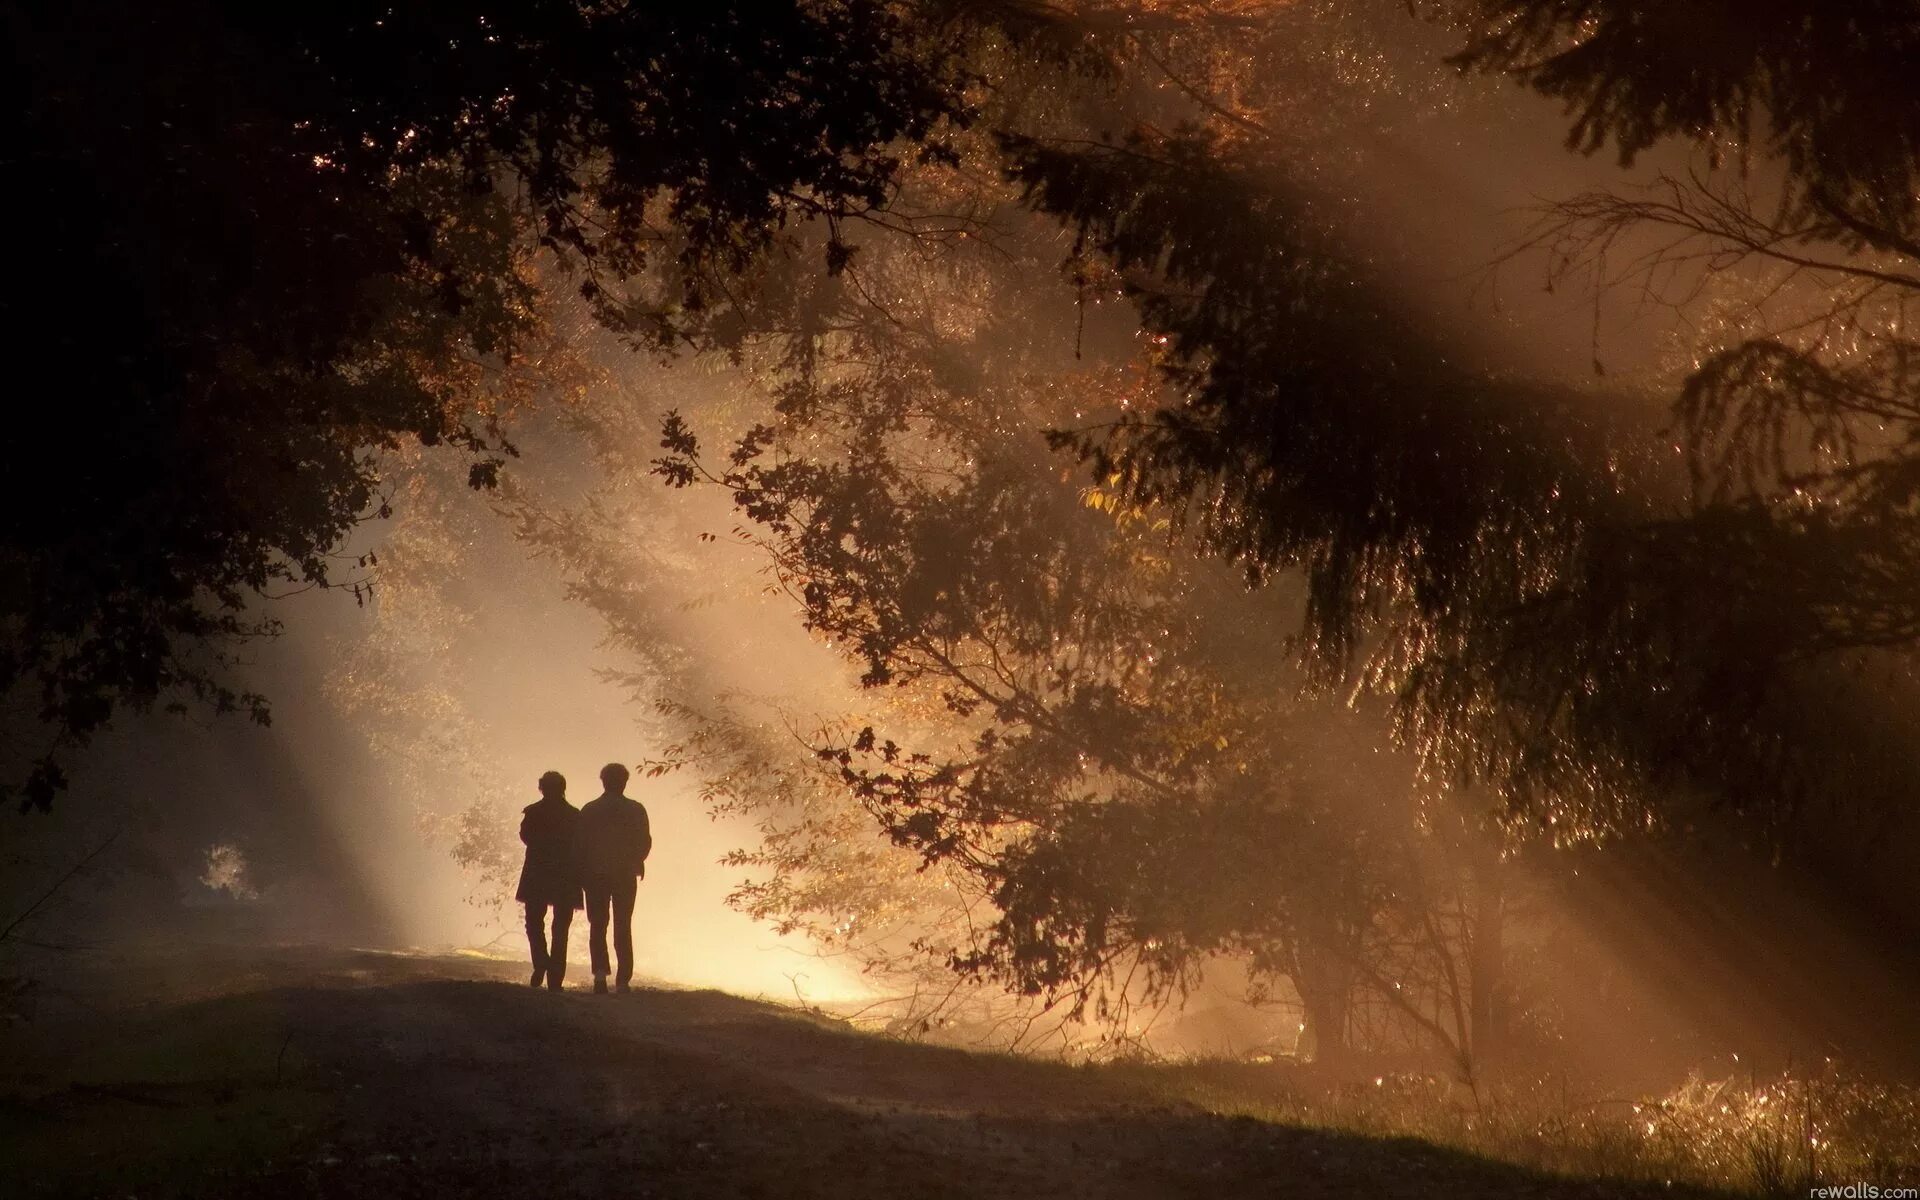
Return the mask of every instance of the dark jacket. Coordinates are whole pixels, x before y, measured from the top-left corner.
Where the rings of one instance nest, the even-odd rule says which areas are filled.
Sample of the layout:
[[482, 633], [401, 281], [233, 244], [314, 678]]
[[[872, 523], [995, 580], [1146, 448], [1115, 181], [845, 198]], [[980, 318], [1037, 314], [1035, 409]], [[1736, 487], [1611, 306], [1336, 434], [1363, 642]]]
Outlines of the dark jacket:
[[520, 902], [547, 904], [574, 909], [583, 909], [582, 883], [578, 853], [581, 812], [564, 799], [545, 798], [523, 809], [520, 837], [527, 847], [515, 899]]
[[604, 794], [584, 805], [580, 812], [579, 830], [583, 881], [589, 886], [610, 886], [644, 874], [644, 864], [652, 845], [649, 819], [643, 804], [629, 797]]

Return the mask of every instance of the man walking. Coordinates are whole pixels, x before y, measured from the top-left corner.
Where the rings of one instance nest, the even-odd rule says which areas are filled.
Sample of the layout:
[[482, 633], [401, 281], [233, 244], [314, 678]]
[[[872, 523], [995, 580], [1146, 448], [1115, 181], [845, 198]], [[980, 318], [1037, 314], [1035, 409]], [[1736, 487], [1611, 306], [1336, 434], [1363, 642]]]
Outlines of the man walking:
[[632, 920], [639, 878], [644, 877], [644, 863], [651, 850], [650, 824], [645, 806], [623, 794], [631, 776], [627, 768], [614, 762], [600, 771], [604, 793], [581, 808], [579, 826], [581, 859], [590, 932], [590, 951], [595, 993], [606, 993], [609, 962], [607, 939], [609, 919], [613, 922], [614, 952], [618, 962], [617, 991], [628, 991], [633, 963]]

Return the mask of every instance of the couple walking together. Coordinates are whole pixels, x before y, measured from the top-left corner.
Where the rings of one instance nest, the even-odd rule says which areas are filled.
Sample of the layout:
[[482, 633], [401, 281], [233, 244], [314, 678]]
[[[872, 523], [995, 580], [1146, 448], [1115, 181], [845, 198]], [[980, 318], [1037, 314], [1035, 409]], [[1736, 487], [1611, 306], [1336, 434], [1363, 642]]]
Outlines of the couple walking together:
[[[520, 834], [527, 851], [515, 898], [524, 904], [532, 967], [531, 986], [561, 990], [566, 970], [568, 933], [574, 911], [586, 907], [589, 923], [594, 992], [607, 993], [609, 976], [608, 931], [612, 925], [617, 990], [627, 991], [633, 966], [632, 919], [639, 879], [643, 877], [652, 842], [646, 807], [624, 794], [631, 775], [626, 767], [614, 762], [600, 771], [603, 794], [577, 810], [566, 800], [566, 778], [552, 770], [539, 778], [540, 800], [524, 808]], [[545, 927], [551, 910], [551, 942]]]

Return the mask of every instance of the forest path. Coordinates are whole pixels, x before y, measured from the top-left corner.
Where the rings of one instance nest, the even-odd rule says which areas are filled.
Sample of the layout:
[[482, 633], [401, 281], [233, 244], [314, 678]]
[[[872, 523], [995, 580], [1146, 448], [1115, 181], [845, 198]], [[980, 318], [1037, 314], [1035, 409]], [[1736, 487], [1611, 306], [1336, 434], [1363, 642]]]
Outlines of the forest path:
[[26, 1195], [318, 1197], [506, 1196], [761, 1197], [1480, 1197], [1675, 1195], [1673, 1190], [1558, 1179], [1415, 1141], [1378, 1139], [1221, 1116], [1158, 1098], [1135, 1076], [886, 1040], [786, 1009], [718, 993], [643, 989], [624, 996], [530, 990], [520, 969], [473, 959], [273, 950], [168, 974], [126, 967], [114, 979], [142, 1002], [59, 1004], [0, 1033], [0, 1164]]

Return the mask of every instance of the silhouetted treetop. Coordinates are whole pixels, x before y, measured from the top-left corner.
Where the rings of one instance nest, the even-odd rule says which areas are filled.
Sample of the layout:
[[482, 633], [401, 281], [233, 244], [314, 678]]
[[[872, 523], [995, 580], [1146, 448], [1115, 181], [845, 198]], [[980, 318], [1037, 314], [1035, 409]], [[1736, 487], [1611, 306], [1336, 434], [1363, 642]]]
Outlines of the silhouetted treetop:
[[1669, 136], [1697, 139], [1737, 152], [1747, 148], [1779, 159], [1792, 174], [1792, 202], [1855, 225], [1859, 243], [1888, 248], [1888, 241], [1915, 244], [1915, 183], [1920, 180], [1920, 84], [1913, 66], [1920, 53], [1920, 10], [1909, 0], [1537, 0], [1477, 0], [1464, 6], [1472, 38], [1452, 61], [1468, 69], [1508, 73], [1540, 93], [1563, 101], [1572, 117], [1567, 144], [1590, 153], [1612, 142], [1626, 161]]
[[1473, 40], [1454, 60], [1467, 68], [1506, 72], [1565, 103], [1575, 115], [1570, 143], [1588, 151], [1613, 142], [1627, 159], [1667, 137], [1695, 139], [1711, 148], [1705, 165], [1666, 173], [1645, 189], [1594, 190], [1547, 206], [1534, 239], [1555, 279], [1597, 268], [1611, 254], [1634, 265], [1610, 277], [1662, 302], [1714, 312], [1674, 409], [1701, 508], [1703, 528], [1746, 530], [1718, 552], [1768, 563], [1751, 585], [1808, 597], [1807, 622], [1783, 633], [1808, 654], [1836, 648], [1910, 646], [1920, 628], [1920, 604], [1909, 585], [1920, 557], [1914, 510], [1920, 425], [1910, 307], [1920, 287], [1920, 9], [1900, 0], [1837, 5], [1791, 0], [1764, 3], [1499, 0], [1470, 6]]
[[536, 248], [556, 253], [602, 320], [651, 347], [697, 338], [711, 303], [795, 215], [839, 218], [883, 203], [903, 146], [938, 155], [937, 127], [962, 118], [961, 78], [937, 41], [915, 40], [892, 7], [860, 0], [778, 4], [507, 4], [135, 5], [10, 3], [3, 16], [21, 105], [5, 148], [17, 210], [37, 214], [6, 303], [6, 328], [23, 359], [52, 368], [58, 391], [37, 398], [34, 441], [16, 442], [3, 490], [0, 690], [26, 725], [10, 718], [10, 775], [29, 770], [25, 802], [45, 807], [62, 778], [50, 750], [86, 737], [122, 706], [198, 697], [266, 719], [263, 699], [235, 691], [218, 668], [223, 642], [273, 627], [249, 603], [259, 592], [339, 582], [364, 602], [375, 582], [358, 558], [341, 579], [329, 557], [356, 522], [384, 511], [374, 454], [407, 441], [453, 444], [474, 455], [473, 483], [487, 486], [511, 452], [498, 418], [553, 384], [536, 367], [553, 346], [541, 309]]

